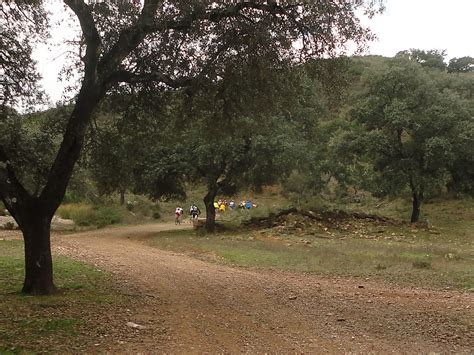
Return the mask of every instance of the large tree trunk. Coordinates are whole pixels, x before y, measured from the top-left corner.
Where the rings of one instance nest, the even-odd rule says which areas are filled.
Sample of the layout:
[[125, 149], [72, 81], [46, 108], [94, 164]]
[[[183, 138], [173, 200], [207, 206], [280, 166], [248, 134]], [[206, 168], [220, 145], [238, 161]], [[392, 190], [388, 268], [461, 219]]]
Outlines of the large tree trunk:
[[55, 293], [57, 290], [53, 282], [53, 271], [50, 240], [50, 236], [51, 218], [42, 216], [30, 216], [23, 218], [22, 225], [22, 230], [24, 239], [25, 259], [25, 277], [22, 292], [28, 294], [33, 294], [46, 295]]
[[422, 195], [415, 192], [413, 194], [412, 204], [412, 208], [411, 223], [417, 223], [419, 220], [421, 203], [422, 203]]
[[206, 211], [206, 220], [205, 227], [207, 231], [207, 232], [212, 233], [215, 231], [215, 220], [216, 214], [215, 212], [214, 201], [217, 194], [217, 187], [212, 187], [208, 189], [208, 193], [205, 196], [203, 200], [205, 205]]

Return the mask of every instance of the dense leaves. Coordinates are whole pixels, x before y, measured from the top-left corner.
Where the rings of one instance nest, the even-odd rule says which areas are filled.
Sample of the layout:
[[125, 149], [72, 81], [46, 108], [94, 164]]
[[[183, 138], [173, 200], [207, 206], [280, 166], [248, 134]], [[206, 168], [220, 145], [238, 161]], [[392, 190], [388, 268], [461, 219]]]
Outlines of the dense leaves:
[[414, 202], [414, 209], [411, 222], [417, 222], [419, 215], [419, 205], [424, 198], [440, 192], [449, 180], [450, 172], [459, 154], [459, 128], [473, 119], [463, 107], [461, 99], [457, 93], [437, 87], [435, 82], [416, 64], [400, 60], [394, 60], [387, 69], [372, 75], [367, 79], [367, 88], [353, 110], [352, 116], [364, 129], [366, 133], [359, 138], [360, 143], [365, 147], [368, 155], [379, 177], [379, 183], [375, 186], [380, 194], [398, 194], [406, 188], [410, 189]]
[[474, 58], [472, 57], [466, 56], [464, 57], [457, 58], [453, 58], [449, 61], [448, 68], [448, 72], [455, 73], [461, 73], [474, 72]]
[[36, 63], [32, 57], [32, 52], [33, 48], [39, 41], [43, 41], [47, 35], [47, 27], [48, 23], [46, 14], [41, 6], [39, 6], [39, 1], [1, 1], [0, 6], [0, 82], [1, 87], [0, 96], [0, 107], [2, 110], [2, 116], [6, 116], [6, 108], [22, 106], [26, 107], [41, 100], [41, 94], [38, 85], [38, 81], [40, 77], [36, 70]]

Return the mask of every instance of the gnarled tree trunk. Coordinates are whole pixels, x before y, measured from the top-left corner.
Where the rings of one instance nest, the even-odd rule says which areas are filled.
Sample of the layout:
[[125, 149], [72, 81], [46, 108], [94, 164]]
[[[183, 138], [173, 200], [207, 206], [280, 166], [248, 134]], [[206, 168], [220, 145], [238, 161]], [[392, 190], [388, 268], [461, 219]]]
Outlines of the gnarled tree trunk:
[[37, 294], [44, 295], [56, 293], [56, 288], [53, 282], [53, 268], [50, 241], [50, 234], [51, 218], [39, 215], [34, 216], [32, 215], [23, 219], [22, 225], [22, 229], [24, 241], [25, 255], [25, 277], [22, 292], [29, 294]]

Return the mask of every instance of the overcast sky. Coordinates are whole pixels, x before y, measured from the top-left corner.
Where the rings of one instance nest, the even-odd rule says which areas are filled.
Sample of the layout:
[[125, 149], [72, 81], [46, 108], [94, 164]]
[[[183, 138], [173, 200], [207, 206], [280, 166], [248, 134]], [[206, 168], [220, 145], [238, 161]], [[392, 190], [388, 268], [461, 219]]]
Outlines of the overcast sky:
[[467, 56], [474, 57], [474, 0], [386, 0], [386, 9], [385, 13], [371, 20], [368, 25], [378, 37], [377, 41], [371, 44], [369, 54], [378, 54], [391, 57], [401, 50], [413, 48], [426, 50], [433, 49], [446, 49], [448, 58]]
[[[367, 54], [374, 54], [392, 57], [399, 51], [412, 48], [427, 50], [432, 49], [447, 50], [447, 58], [469, 56], [474, 57], [474, 0], [386, 0], [386, 11], [367, 22], [367, 24], [377, 36], [378, 40], [370, 44]], [[64, 84], [57, 80], [59, 71], [64, 63], [64, 48], [58, 45], [49, 50], [44, 47], [37, 51], [36, 56], [39, 62], [39, 68], [43, 76], [43, 85], [53, 103], [61, 99]], [[68, 33], [67, 28], [57, 29], [53, 35], [55, 42], [59, 44], [61, 36], [57, 33]]]

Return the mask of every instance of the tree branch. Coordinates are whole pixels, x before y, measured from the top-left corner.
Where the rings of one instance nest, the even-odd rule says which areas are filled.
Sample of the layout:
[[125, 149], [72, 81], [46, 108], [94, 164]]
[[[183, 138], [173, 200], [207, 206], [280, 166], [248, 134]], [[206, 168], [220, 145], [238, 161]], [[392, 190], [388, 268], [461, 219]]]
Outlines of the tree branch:
[[193, 78], [173, 78], [168, 75], [157, 73], [135, 74], [125, 70], [119, 70], [112, 73], [109, 77], [110, 82], [123, 82], [132, 84], [153, 82], [162, 83], [172, 88], [180, 88], [188, 86], [193, 82]]
[[0, 166], [0, 173], [3, 169], [6, 173], [4, 177], [0, 176], [0, 199], [8, 201], [12, 201], [16, 198], [17, 199], [26, 200], [30, 198], [30, 195], [17, 178], [14, 170], [3, 146], [0, 144], [0, 163], [5, 166], [3, 167]]
[[[180, 31], [188, 31], [196, 21], [208, 21], [216, 23], [227, 18], [242, 17], [251, 21], [251, 19], [240, 12], [245, 9], [252, 9], [285, 16], [289, 18], [296, 26], [299, 22], [287, 12], [296, 5], [289, 5], [284, 7], [274, 4], [269, 4], [259, 3], [255, 1], [243, 1], [227, 7], [223, 9], [214, 9], [207, 11], [203, 11], [199, 9], [188, 14], [180, 19], [176, 19], [165, 21], [158, 23], [154, 22], [154, 15], [158, 9], [159, 0], [146, 0], [139, 19], [135, 25], [124, 30], [115, 44], [112, 48], [101, 60], [99, 64], [99, 72], [106, 75], [114, 70], [131, 51], [137, 47], [147, 34], [171, 30]], [[297, 26], [302, 30], [302, 25]], [[106, 76], [105, 80], [110, 81]]]
[[81, 0], [63, 0], [66, 5], [74, 12], [79, 21], [86, 45], [86, 52], [83, 61], [85, 65], [85, 73], [84, 80], [91, 80], [95, 81], [97, 76], [97, 67], [101, 45], [101, 40], [94, 21], [90, 7]]
[[295, 5], [289, 5], [284, 7], [276, 4], [269, 4], [261, 3], [254, 1], [242, 1], [223, 9], [213, 9], [209, 11], [200, 11], [198, 10], [189, 14], [181, 19], [177, 20], [173, 20], [161, 23], [148, 28], [148, 32], [156, 32], [166, 30], [173, 30], [180, 31], [187, 30], [197, 21], [205, 20], [216, 23], [226, 18], [241, 17], [249, 18], [241, 13], [242, 10], [247, 9], [257, 10], [274, 14], [278, 14], [288, 16], [287, 10], [295, 7]]
[[112, 48], [104, 55], [99, 64], [99, 72], [107, 82], [109, 74], [113, 72], [129, 54], [132, 50], [136, 48], [150, 31], [149, 29], [153, 27], [154, 19], [160, 0], [145, 0], [139, 19], [134, 25], [121, 31], [119, 38]]

